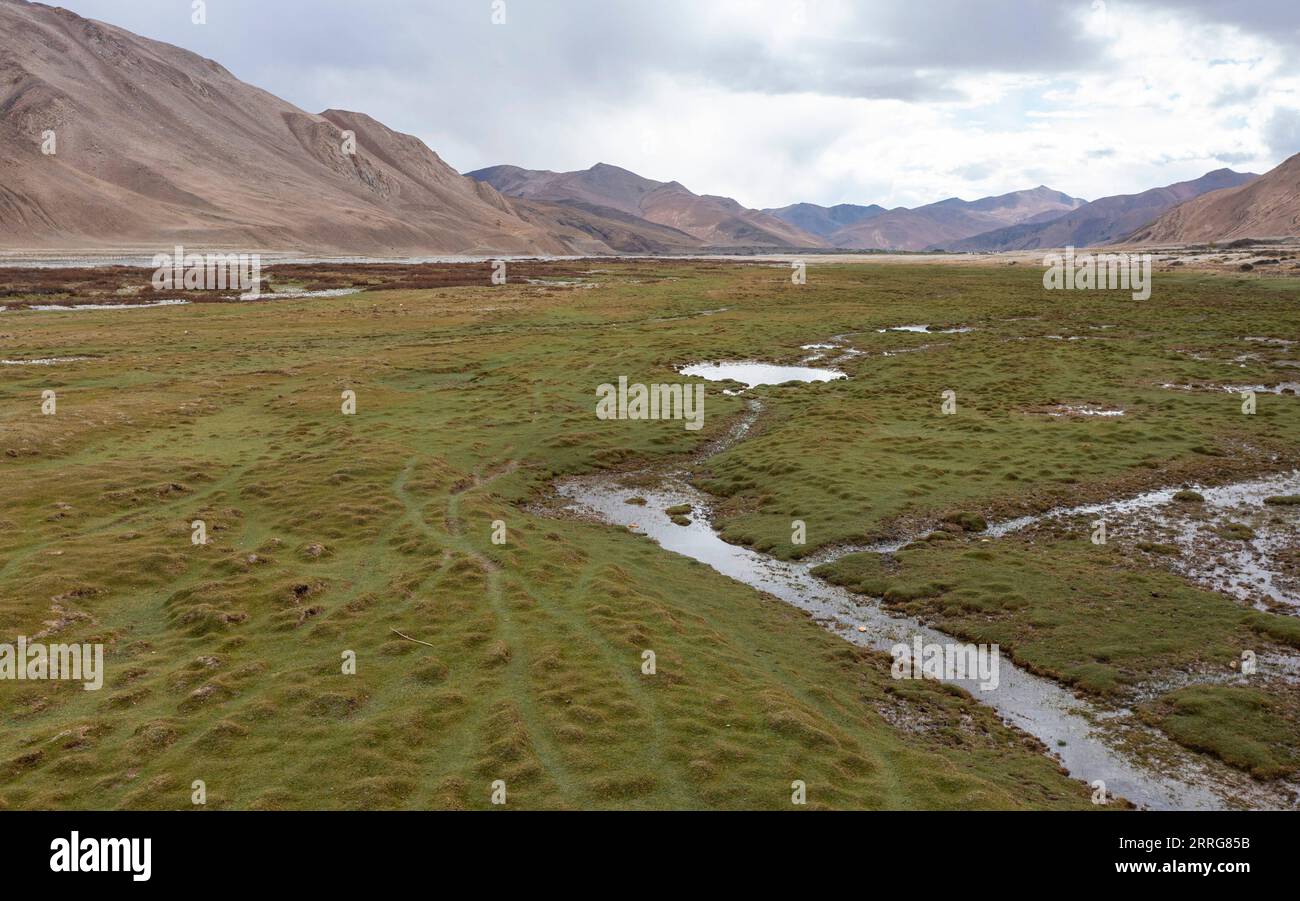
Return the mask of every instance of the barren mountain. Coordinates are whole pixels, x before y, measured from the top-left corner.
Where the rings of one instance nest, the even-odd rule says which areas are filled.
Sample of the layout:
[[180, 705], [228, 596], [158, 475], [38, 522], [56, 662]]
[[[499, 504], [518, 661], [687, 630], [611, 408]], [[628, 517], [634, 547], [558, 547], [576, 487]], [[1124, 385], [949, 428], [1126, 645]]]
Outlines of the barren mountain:
[[513, 198], [511, 202], [516, 212], [526, 221], [534, 223], [560, 238], [578, 254], [603, 254], [611, 251], [630, 254], [686, 253], [698, 250], [705, 245], [699, 239], [675, 228], [657, 224], [643, 218], [611, 208], [578, 202], [561, 203]]
[[810, 203], [798, 203], [783, 208], [763, 210], [795, 227], [824, 238], [842, 229], [863, 222], [887, 212], [885, 208], [875, 204], [866, 206], [851, 204], [840, 204], [829, 208]]
[[707, 247], [765, 247], [808, 248], [828, 246], [821, 238], [767, 213], [746, 208], [731, 198], [695, 194], [677, 182], [656, 182], [616, 166], [600, 163], [587, 170], [559, 173], [542, 170], [527, 170], [513, 166], [495, 166], [467, 173], [512, 197], [564, 205], [591, 211], [601, 209], [616, 211], [688, 234]]
[[964, 223], [955, 225], [932, 217], [925, 212], [925, 207], [916, 209], [898, 208], [833, 233], [828, 239], [835, 246], [846, 249], [919, 251], [949, 241], [956, 241], [972, 233], [987, 229], [987, 225]]
[[945, 249], [957, 251], [992, 251], [1025, 250], [1071, 246], [1082, 247], [1112, 243], [1122, 240], [1166, 211], [1185, 201], [1219, 189], [1241, 185], [1258, 176], [1238, 173], [1226, 168], [1213, 171], [1197, 179], [1150, 190], [1137, 194], [1106, 197], [1086, 204], [1064, 216], [1045, 223], [1025, 223], [976, 235], [967, 240], [943, 245]]
[[1244, 185], [1215, 191], [1179, 205], [1130, 237], [1132, 242], [1168, 244], [1232, 240], [1242, 238], [1290, 237], [1300, 236], [1300, 154], [1296, 154], [1269, 172]]
[[913, 209], [897, 208], [842, 229], [830, 235], [828, 239], [835, 246], [848, 249], [869, 249], [922, 250], [934, 247], [947, 247], [951, 243], [993, 229], [1030, 220], [1067, 214], [1085, 202], [1040, 185], [1036, 188], [973, 201], [965, 201], [953, 198]]
[[[527, 221], [494, 189], [458, 174], [418, 139], [391, 130], [363, 114], [331, 111], [315, 116], [240, 80], [214, 61], [63, 10], [20, 0], [0, 1], [0, 246], [23, 249], [169, 246], [174, 243], [270, 250], [396, 254], [455, 252], [567, 253], [570, 247], [543, 224]], [[344, 129], [356, 132], [356, 153], [346, 152]]]

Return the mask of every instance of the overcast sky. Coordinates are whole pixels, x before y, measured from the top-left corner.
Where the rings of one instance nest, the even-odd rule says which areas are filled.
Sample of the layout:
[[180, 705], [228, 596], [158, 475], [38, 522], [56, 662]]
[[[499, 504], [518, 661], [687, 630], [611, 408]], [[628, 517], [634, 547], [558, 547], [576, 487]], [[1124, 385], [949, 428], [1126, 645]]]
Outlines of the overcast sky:
[[[1300, 149], [1300, 0], [649, 0], [207, 0], [207, 25], [192, 24], [191, 0], [63, 0], [66, 8], [214, 58], [238, 76], [314, 113], [333, 107], [367, 112], [395, 129], [417, 135], [462, 172], [499, 163], [567, 171], [605, 162], [760, 208], [800, 201], [914, 206], [953, 196], [971, 199], [1043, 184], [1088, 199], [1181, 181], [1224, 166], [1263, 173]], [[493, 24], [494, 6], [503, 3], [506, 22]]]

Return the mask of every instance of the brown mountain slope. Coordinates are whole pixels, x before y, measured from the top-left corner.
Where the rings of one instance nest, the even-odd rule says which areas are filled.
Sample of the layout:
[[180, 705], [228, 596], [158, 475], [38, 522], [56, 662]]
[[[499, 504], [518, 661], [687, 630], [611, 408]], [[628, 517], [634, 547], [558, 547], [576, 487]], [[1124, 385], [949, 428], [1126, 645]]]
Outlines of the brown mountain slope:
[[1066, 214], [1082, 205], [1083, 201], [1042, 186], [1032, 189], [971, 201], [953, 198], [913, 209], [897, 208], [844, 228], [830, 235], [828, 240], [836, 246], [847, 249], [868, 249], [917, 251], [949, 244], [1000, 227]]
[[1118, 242], [1176, 205], [1213, 191], [1244, 184], [1258, 176], [1248, 173], [1239, 173], [1226, 168], [1210, 172], [1200, 178], [1153, 189], [1137, 194], [1105, 197], [1086, 204], [1068, 214], [1047, 222], [1028, 222], [980, 234], [962, 241], [945, 245], [946, 249], [954, 251], [1009, 251], [1072, 246], [1085, 247]]
[[688, 234], [703, 245], [717, 247], [780, 247], [811, 248], [828, 246], [823, 239], [767, 213], [746, 208], [731, 198], [695, 194], [676, 182], [657, 182], [616, 166], [600, 163], [587, 170], [561, 173], [502, 165], [470, 172], [468, 176], [485, 182], [511, 197], [582, 207], [613, 210]]
[[1134, 233], [1128, 240], [1137, 243], [1174, 244], [1232, 240], [1241, 238], [1300, 237], [1300, 154], [1296, 154], [1266, 174], [1242, 186], [1215, 191], [1177, 206], [1149, 225]]
[[612, 208], [577, 202], [561, 203], [514, 198], [510, 201], [518, 214], [526, 221], [534, 223], [560, 238], [578, 254], [602, 254], [612, 251], [629, 254], [687, 253], [701, 249], [704, 243], [684, 232]]
[[805, 202], [763, 211], [790, 224], [816, 235], [826, 238], [844, 228], [858, 224], [888, 212], [885, 208], [875, 204], [868, 205], [840, 204], [830, 207]]
[[[332, 111], [314, 116], [238, 79], [214, 61], [62, 10], [19, 0], [0, 1], [0, 246], [17, 249], [168, 246], [173, 243], [257, 249], [384, 254], [569, 252], [569, 247], [542, 224], [526, 222], [498, 192], [456, 173], [416, 138], [396, 133], [365, 115]], [[356, 154], [344, 153], [344, 128], [356, 131]], [[56, 154], [42, 154], [42, 135], [55, 132]]]
[[664, 185], [621, 168], [605, 164], [598, 164], [587, 170], [570, 172], [555, 172], [547, 170], [530, 170], [508, 165], [495, 166], [468, 173], [468, 177], [489, 184], [502, 193], [511, 196], [565, 203], [572, 202], [613, 209], [634, 216], [641, 216], [645, 196]]
[[766, 213], [746, 208], [732, 198], [709, 195], [696, 195], [677, 182], [670, 182], [646, 197], [643, 209], [648, 220], [675, 228], [693, 235], [711, 246], [765, 246], [799, 248], [828, 247], [825, 240]]
[[970, 230], [933, 219], [919, 209], [898, 208], [838, 231], [828, 237], [835, 246], [846, 249], [869, 250], [894, 250], [917, 251], [939, 244], [960, 239], [970, 234]]

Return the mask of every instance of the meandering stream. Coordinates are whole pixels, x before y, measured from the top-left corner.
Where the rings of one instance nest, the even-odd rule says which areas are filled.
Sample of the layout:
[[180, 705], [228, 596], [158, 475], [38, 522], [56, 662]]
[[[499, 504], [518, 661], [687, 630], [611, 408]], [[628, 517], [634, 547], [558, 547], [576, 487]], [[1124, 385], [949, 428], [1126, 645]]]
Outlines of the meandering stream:
[[[555, 486], [570, 508], [647, 536], [666, 550], [700, 561], [729, 577], [805, 610], [819, 623], [843, 639], [862, 646], [886, 651], [919, 635], [927, 643], [949, 643], [955, 639], [910, 618], [892, 615], [873, 600], [857, 596], [812, 575], [814, 565], [857, 550], [896, 551], [907, 541], [868, 548], [845, 548], [808, 562], [787, 562], [723, 541], [710, 525], [713, 499], [689, 483], [689, 468], [745, 439], [763, 409], [759, 401], [751, 399], [749, 412], [721, 439], [678, 468], [638, 472], [634, 487], [627, 476], [605, 474], [567, 479]], [[1159, 732], [1136, 721], [1127, 710], [1107, 710], [1078, 697], [1059, 684], [1020, 669], [1003, 656], [998, 687], [985, 691], [974, 681], [956, 681], [976, 699], [994, 708], [1007, 722], [1038, 738], [1074, 777], [1088, 783], [1104, 781], [1107, 791], [1148, 809], [1210, 809], [1231, 807], [1278, 808], [1295, 804], [1284, 786], [1266, 786], [1215, 760], [1183, 749]], [[1118, 749], [1132, 740], [1159, 752], [1147, 758], [1163, 761], [1157, 766], [1145, 764]], [[1059, 511], [995, 526], [989, 533], [996, 537], [1068, 511]], [[664, 510], [687, 503], [696, 511], [688, 524], [674, 523]], [[1135, 509], [1167, 498], [1164, 491], [1122, 502]], [[658, 485], [647, 490], [645, 475], [656, 476]], [[632, 497], [645, 498], [645, 505], [628, 504]], [[811, 379], [804, 373], [781, 381]], [[1116, 505], [1100, 505], [1097, 510], [1115, 510]], [[784, 373], [767, 373], [775, 379]]]

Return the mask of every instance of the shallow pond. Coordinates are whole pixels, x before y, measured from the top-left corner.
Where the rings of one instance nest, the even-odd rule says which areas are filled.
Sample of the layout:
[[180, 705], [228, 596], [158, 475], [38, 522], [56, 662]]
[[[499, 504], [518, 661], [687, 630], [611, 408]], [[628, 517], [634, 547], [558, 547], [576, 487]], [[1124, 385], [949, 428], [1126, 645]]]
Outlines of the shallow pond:
[[975, 329], [970, 327], [940, 328], [936, 329], [929, 325], [904, 325], [879, 329], [877, 333], [884, 334], [890, 332], [906, 332], [924, 334], [962, 334], [971, 332]]
[[32, 305], [26, 309], [39, 312], [59, 312], [113, 310], [142, 309], [171, 306], [189, 305], [190, 301], [177, 299], [170, 299], [151, 302], [99, 304], [72, 304]]
[[846, 374], [837, 370], [802, 366], [781, 365], [749, 361], [701, 363], [683, 367], [680, 371], [682, 375], [703, 378], [709, 381], [735, 381], [751, 388], [762, 385], [778, 385], [794, 382], [812, 383], [833, 381], [847, 378]]
[[0, 360], [0, 366], [51, 366], [66, 363], [87, 361], [88, 357], [64, 357], [60, 358], [45, 358], [21, 360], [21, 359], [10, 360], [8, 359]]

